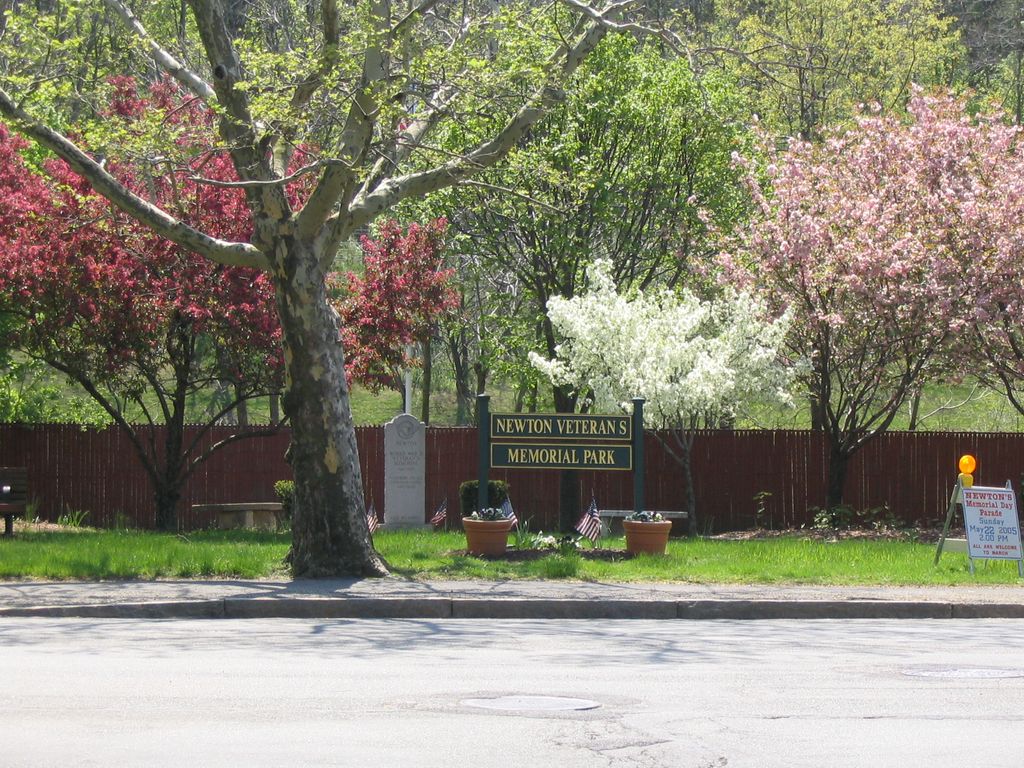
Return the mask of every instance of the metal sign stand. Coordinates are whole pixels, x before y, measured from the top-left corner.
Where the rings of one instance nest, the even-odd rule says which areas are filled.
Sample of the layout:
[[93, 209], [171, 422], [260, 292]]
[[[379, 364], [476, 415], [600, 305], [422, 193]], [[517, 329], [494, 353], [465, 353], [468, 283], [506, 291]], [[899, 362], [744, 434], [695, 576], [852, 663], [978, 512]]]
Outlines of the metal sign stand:
[[[933, 563], [937, 567], [941, 556], [955, 510], [957, 504], [961, 501], [962, 486], [961, 480], [958, 478], [951, 495], [943, 528], [939, 540]], [[973, 574], [973, 561], [971, 567]]]

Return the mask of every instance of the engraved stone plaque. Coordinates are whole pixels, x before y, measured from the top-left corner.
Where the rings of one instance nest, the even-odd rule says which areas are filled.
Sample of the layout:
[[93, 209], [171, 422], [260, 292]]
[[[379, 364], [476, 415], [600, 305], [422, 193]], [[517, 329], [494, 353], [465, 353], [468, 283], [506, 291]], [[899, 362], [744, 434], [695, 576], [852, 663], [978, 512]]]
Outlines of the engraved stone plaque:
[[402, 414], [389, 421], [384, 428], [385, 474], [384, 522], [388, 529], [428, 527], [425, 521], [425, 425], [409, 414]]

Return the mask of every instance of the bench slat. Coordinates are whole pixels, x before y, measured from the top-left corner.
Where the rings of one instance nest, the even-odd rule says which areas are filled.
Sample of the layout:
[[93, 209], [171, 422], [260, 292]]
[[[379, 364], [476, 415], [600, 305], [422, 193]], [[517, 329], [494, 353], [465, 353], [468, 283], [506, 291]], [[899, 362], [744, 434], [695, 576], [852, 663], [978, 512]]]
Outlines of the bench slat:
[[256, 511], [278, 512], [282, 510], [282, 505], [278, 502], [253, 502], [251, 503], [230, 503], [212, 504], [192, 505], [192, 511], [199, 513], [220, 512], [233, 512]]

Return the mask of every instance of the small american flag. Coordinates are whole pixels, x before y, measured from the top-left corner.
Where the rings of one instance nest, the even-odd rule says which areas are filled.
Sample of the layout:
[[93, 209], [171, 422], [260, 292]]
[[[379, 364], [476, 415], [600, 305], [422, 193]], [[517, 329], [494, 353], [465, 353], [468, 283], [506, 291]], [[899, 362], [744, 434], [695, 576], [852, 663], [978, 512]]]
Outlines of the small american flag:
[[600, 537], [602, 528], [596, 499], [592, 498], [591, 504], [575, 526], [575, 530], [587, 538], [594, 542]]
[[513, 509], [510, 499], [507, 496], [501, 507], [507, 518], [511, 519], [513, 527], [518, 527], [518, 522], [517, 517]]
[[367, 525], [370, 533], [373, 534], [381, 526], [372, 500], [370, 506], [366, 513]]
[[434, 527], [440, 527], [446, 523], [448, 498], [446, 497], [438, 507], [430, 521]]

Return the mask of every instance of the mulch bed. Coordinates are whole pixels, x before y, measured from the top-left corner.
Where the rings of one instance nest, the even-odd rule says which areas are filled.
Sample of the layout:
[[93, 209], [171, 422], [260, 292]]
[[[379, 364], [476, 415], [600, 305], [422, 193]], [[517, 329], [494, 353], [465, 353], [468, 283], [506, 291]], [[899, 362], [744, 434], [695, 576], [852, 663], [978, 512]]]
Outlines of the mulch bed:
[[[711, 535], [711, 540], [721, 540], [738, 541], [783, 538], [797, 538], [821, 541], [855, 540], [902, 541], [926, 543], [937, 543], [941, 534], [941, 528], [911, 528], [855, 529], [801, 529], [778, 530], [755, 529]], [[963, 528], [950, 528], [946, 538], [964, 538], [965, 533]]]
[[[710, 536], [709, 540], [732, 541], [746, 541], [791, 538], [818, 541], [861, 540], [872, 541], [901, 541], [936, 544], [941, 534], [940, 528], [872, 529], [801, 529], [780, 530], [758, 529], [722, 533]], [[477, 556], [483, 559], [516, 562], [534, 561], [557, 554], [557, 549], [516, 549], [510, 547], [503, 556]], [[618, 561], [631, 559], [633, 555], [621, 549], [586, 548], [575, 551], [580, 557], [587, 560]], [[965, 538], [964, 529], [951, 528], [946, 538]], [[465, 548], [445, 553], [450, 556], [468, 556]]]
[[63, 526], [55, 523], [44, 521], [25, 521], [17, 517], [14, 521], [14, 529], [16, 533], [23, 532], [46, 532], [50, 533], [61, 532], [82, 532], [86, 528]]
[[[503, 556], [472, 555], [487, 560], [501, 560], [515, 562], [523, 562], [534, 561], [558, 554], [558, 550], [550, 549], [519, 549], [509, 548]], [[633, 555], [621, 549], [591, 549], [587, 548], [574, 551], [581, 559], [604, 561], [618, 561], [631, 559]], [[468, 556], [468, 552], [464, 549], [450, 551], [446, 554], [450, 556]]]

